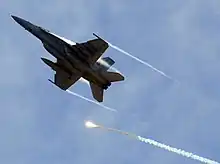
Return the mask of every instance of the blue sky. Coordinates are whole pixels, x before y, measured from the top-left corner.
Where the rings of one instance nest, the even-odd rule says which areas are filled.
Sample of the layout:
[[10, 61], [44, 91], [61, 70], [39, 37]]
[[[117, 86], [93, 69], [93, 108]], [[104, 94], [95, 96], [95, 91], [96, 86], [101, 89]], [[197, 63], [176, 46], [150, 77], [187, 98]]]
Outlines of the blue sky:
[[[1, 75], [0, 88], [1, 107], [0, 114], [0, 163], [9, 164], [46, 164], [50, 163], [57, 164], [81, 163], [86, 164], [113, 163], [117, 164], [126, 163], [146, 163], [161, 164], [168, 163], [172, 164], [179, 163], [193, 164], [197, 162], [145, 144], [120, 135], [103, 131], [84, 129], [84, 120], [89, 119], [106, 126], [118, 128], [138, 134], [142, 136], [152, 138], [164, 143], [193, 152], [199, 155], [220, 161], [219, 153], [220, 149], [219, 140], [220, 136], [219, 121], [220, 109], [219, 75], [220, 65], [220, 31], [220, 2], [216, 0], [166, 0], [153, 0], [133, 1], [125, 0], [87, 1], [83, 0], [77, 1], [66, 0], [60, 1], [44, 0], [34, 1], [21, 0], [17, 1], [8, 0], [1, 2], [0, 9], [1, 28], [0, 61], [0, 71]], [[159, 69], [180, 81], [178, 85], [118, 52], [109, 48], [104, 55], [112, 57], [116, 62], [115, 67], [126, 75], [126, 81], [122, 83], [115, 83], [105, 94], [105, 104], [118, 110], [118, 113], [114, 113], [63, 92], [49, 83], [46, 79], [53, 78], [53, 72], [41, 61], [40, 57], [52, 58], [43, 48], [41, 43], [12, 20], [10, 14], [17, 15], [46, 28], [57, 34], [78, 42], [82, 42], [93, 38], [92, 33], [95, 32], [112, 43], [140, 58], [147, 61]], [[91, 99], [91, 92], [87, 85], [79, 82], [70, 89]]]

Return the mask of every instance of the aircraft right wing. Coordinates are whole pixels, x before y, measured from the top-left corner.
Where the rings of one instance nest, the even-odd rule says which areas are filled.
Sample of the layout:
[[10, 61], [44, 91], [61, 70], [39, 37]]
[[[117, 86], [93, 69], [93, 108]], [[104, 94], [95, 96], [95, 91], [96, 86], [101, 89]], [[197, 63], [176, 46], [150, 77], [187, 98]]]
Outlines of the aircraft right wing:
[[109, 46], [107, 42], [106, 42], [102, 39], [98, 37], [97, 39], [90, 40], [86, 42], [82, 43], [78, 43], [75, 45], [71, 47], [77, 51], [77, 49], [83, 54], [81, 55], [86, 55], [87, 57], [88, 64], [89, 63], [93, 65], [98, 59], [99, 59]]
[[101, 56], [106, 50], [109, 46], [108, 43], [107, 43], [103, 40], [99, 38], [97, 39], [91, 40], [86, 42], [85, 44], [87, 44], [89, 46], [94, 48], [95, 49], [94, 54], [91, 55], [89, 63], [90, 62], [92, 64], [94, 64]]

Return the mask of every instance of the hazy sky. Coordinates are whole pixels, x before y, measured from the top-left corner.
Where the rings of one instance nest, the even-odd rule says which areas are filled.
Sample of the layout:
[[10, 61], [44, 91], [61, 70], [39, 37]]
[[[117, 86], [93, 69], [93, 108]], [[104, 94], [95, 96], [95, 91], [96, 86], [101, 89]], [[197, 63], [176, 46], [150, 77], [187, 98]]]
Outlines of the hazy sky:
[[[41, 0], [37, 1], [19, 0], [21, 1], [2, 0], [0, 4], [1, 35], [0, 50], [0, 71], [1, 75], [0, 86], [1, 109], [0, 114], [0, 163], [9, 164], [101, 164], [123, 164], [145, 163], [152, 164], [186, 164], [192, 164], [197, 162], [131, 139], [124, 136], [94, 129], [86, 129], [83, 121], [89, 119], [101, 124], [111, 127], [118, 128], [160, 141], [167, 144], [193, 152], [199, 155], [219, 161], [220, 143], [219, 145], [220, 131], [219, 125], [220, 105], [220, 1], [214, 0], [145, 0], [141, 1], [119, 0], [100, 0], [96, 1], [82, 0], [45, 1]], [[52, 58], [43, 48], [41, 43], [11, 19], [10, 14], [19, 16], [51, 31], [74, 41], [81, 42], [94, 38], [91, 34], [94, 32], [121, 48], [146, 61], [180, 81], [178, 85], [139, 63], [110, 48], [104, 55], [112, 57], [116, 62], [115, 66], [126, 76], [126, 81], [112, 85], [105, 95], [105, 104], [118, 110], [118, 113], [111, 112], [62, 91], [46, 80], [53, 77], [54, 72], [40, 60], [40, 57]], [[85, 84], [79, 82], [70, 89], [92, 99], [90, 88]]]

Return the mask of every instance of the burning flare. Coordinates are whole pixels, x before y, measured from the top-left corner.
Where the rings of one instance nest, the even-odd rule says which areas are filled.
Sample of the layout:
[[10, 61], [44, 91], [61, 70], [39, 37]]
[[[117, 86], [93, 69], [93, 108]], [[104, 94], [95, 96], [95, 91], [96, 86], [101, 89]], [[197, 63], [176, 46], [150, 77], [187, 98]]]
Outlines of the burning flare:
[[97, 125], [90, 121], [86, 121], [85, 124], [86, 127], [89, 128], [97, 128], [101, 126]]

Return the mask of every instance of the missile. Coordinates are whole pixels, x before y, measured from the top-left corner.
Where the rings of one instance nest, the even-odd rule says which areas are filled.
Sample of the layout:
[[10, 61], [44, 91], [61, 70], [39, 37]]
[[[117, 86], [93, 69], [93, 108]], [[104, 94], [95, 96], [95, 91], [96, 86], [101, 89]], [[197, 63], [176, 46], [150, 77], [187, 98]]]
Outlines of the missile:
[[58, 86], [54, 83], [56, 82], [54, 82], [50, 79], [48, 79], [48, 81], [55, 85], [56, 86]]
[[64, 89], [59, 86], [53, 81], [50, 79], [47, 80], [52, 83], [54, 85], [60, 89], [65, 91], [65, 89]]
[[99, 39], [104, 41], [102, 38], [97, 35], [98, 34], [93, 33], [93, 35]]
[[108, 44], [108, 42], [97, 35], [98, 34], [93, 33], [93, 35], [104, 42]]

